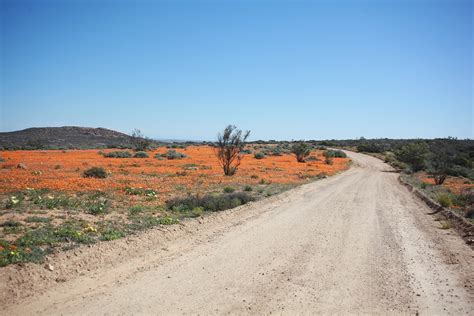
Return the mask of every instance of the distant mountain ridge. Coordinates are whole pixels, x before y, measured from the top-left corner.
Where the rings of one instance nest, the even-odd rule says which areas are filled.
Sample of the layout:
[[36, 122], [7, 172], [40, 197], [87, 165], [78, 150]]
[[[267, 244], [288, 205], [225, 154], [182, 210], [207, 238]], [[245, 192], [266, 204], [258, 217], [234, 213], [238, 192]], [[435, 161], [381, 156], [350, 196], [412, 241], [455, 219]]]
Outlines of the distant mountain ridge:
[[127, 134], [104, 128], [96, 128], [72, 126], [65, 126], [61, 127], [40, 127], [28, 128], [23, 130], [10, 132], [0, 132], [0, 149], [57, 149], [80, 148], [128, 147], [132, 147], [132, 137]]

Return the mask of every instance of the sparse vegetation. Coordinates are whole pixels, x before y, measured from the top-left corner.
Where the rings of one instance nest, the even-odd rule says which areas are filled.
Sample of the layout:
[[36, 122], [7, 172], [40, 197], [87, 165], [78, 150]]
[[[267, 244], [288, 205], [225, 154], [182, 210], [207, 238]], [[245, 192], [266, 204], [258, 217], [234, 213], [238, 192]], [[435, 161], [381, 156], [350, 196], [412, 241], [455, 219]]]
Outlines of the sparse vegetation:
[[84, 171], [83, 176], [84, 174], [84, 177], [94, 178], [98, 178], [102, 179], [107, 178], [108, 175], [106, 170], [104, 168], [100, 167], [93, 167]]
[[206, 195], [202, 197], [193, 196], [182, 198], [178, 198], [167, 201], [167, 207], [172, 210], [180, 209], [180, 210], [184, 209], [191, 210], [197, 207], [202, 207], [206, 211], [214, 212], [216, 211], [220, 211], [236, 207], [247, 203], [254, 200], [252, 196], [244, 192], [238, 192], [234, 193], [228, 193], [217, 195]]
[[442, 185], [445, 181], [447, 177], [450, 173], [453, 173], [452, 170], [454, 166], [453, 159], [446, 151], [442, 150], [437, 150], [437, 152], [431, 153], [429, 161], [427, 170], [430, 175], [434, 178], [436, 185]]
[[311, 151], [311, 149], [309, 145], [307, 143], [303, 142], [298, 142], [292, 146], [291, 151], [295, 155], [298, 162], [305, 162], [306, 158], [310, 155]]
[[159, 158], [165, 158], [169, 160], [177, 160], [185, 158], [187, 158], [187, 156], [185, 154], [178, 152], [175, 150], [169, 150], [165, 153], [161, 154], [157, 154], [156, 153], [155, 158], [161, 159]]
[[111, 228], [107, 228], [109, 229], [105, 229], [101, 234], [100, 240], [109, 241], [122, 238], [127, 234], [124, 231], [118, 230]]
[[147, 153], [143, 151], [139, 151], [135, 153], [133, 157], [136, 158], [149, 158], [149, 157], [148, 153]]
[[241, 152], [244, 148], [246, 140], [250, 134], [250, 131], [243, 132], [232, 125], [230, 125], [225, 128], [223, 132], [218, 134], [217, 141], [215, 148], [215, 154], [217, 157], [219, 162], [223, 169], [225, 175], [230, 176], [235, 174], [241, 162]]
[[132, 154], [128, 151], [113, 151], [104, 154], [104, 157], [109, 158], [131, 158], [132, 156]]
[[451, 221], [447, 220], [441, 220], [440, 223], [440, 229], [444, 229], [443, 230], [447, 229], [451, 229], [453, 226]]
[[244, 185], [243, 191], [247, 192], [251, 192], [253, 190], [252, 186], [248, 185], [246, 185], [245, 187]]
[[157, 195], [156, 191], [152, 189], [137, 188], [129, 187], [125, 187], [124, 190], [128, 195], [141, 195], [153, 198], [155, 198]]
[[414, 142], [406, 144], [402, 147], [395, 153], [398, 160], [402, 162], [407, 163], [414, 172], [422, 170], [426, 165], [426, 161], [429, 151], [429, 147], [423, 142]]
[[32, 216], [25, 218], [25, 221], [31, 223], [47, 223], [51, 221], [51, 218], [45, 217]]
[[447, 194], [439, 194], [437, 199], [441, 206], [445, 207], [449, 207], [452, 206], [452, 201], [449, 195]]
[[[265, 154], [265, 160], [246, 159], [246, 164], [232, 177], [222, 177], [222, 165], [214, 158], [216, 149], [208, 146], [191, 146], [180, 143], [189, 159], [179, 161], [184, 155], [171, 149], [163, 154], [162, 148], [148, 154], [152, 157], [158, 155], [164, 160], [110, 159], [105, 156], [133, 158], [131, 151], [109, 150], [39, 152], [35, 155], [26, 152], [10, 151], [1, 156], [8, 162], [0, 166], [8, 171], [4, 180], [6, 185], [0, 187], [0, 201], [6, 214], [12, 217], [11, 222], [0, 223], [0, 243], [5, 248], [0, 248], [0, 261], [4, 264], [29, 261], [41, 262], [48, 253], [72, 248], [99, 240], [114, 240], [135, 232], [158, 225], [172, 225], [187, 217], [200, 217], [206, 213], [236, 207], [252, 200], [270, 196], [311, 179], [316, 179], [318, 175], [324, 172], [332, 174], [347, 167], [347, 161], [342, 161], [334, 166], [301, 164], [275, 157], [279, 155], [289, 155], [290, 145], [246, 145], [251, 153], [261, 152]], [[194, 204], [170, 205], [164, 201], [189, 195]], [[99, 173], [88, 171], [95, 166], [102, 166]], [[98, 181], [94, 179], [97, 174], [109, 176]], [[167, 160], [168, 152], [180, 158]], [[25, 189], [25, 187], [40, 187], [46, 189]], [[322, 152], [314, 152], [314, 157], [320, 157]], [[20, 164], [26, 168], [16, 168]], [[27, 243], [31, 246], [21, 246]], [[16, 255], [9, 255], [10, 251]]]
[[[131, 139], [133, 146], [135, 150], [141, 152], [146, 151], [152, 149], [153, 141], [147, 137], [142, 133], [140, 129], [134, 129], [131, 134]], [[140, 158], [145, 158], [143, 157], [137, 157]]]
[[323, 154], [326, 158], [347, 158], [347, 156], [343, 151], [339, 150], [325, 150]]
[[233, 193], [235, 190], [235, 188], [229, 186], [225, 186], [227, 187], [224, 187], [223, 192], [226, 193]]

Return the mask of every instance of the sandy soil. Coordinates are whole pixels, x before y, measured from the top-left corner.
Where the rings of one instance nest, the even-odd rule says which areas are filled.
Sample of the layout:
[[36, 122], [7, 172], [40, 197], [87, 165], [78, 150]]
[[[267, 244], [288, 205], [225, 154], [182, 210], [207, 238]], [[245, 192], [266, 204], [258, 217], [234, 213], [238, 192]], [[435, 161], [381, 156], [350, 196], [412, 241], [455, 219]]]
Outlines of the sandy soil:
[[378, 159], [359, 154], [349, 153], [355, 165], [344, 173], [300, 187], [271, 198], [197, 220], [189, 220], [180, 225], [156, 229], [143, 234], [112, 242], [103, 243], [56, 255], [49, 258], [53, 271], [31, 264], [0, 269], [0, 301], [7, 315], [50, 314], [220, 314], [371, 313], [474, 314], [474, 253], [453, 230], [441, 230], [427, 207], [398, 182], [396, 173]]

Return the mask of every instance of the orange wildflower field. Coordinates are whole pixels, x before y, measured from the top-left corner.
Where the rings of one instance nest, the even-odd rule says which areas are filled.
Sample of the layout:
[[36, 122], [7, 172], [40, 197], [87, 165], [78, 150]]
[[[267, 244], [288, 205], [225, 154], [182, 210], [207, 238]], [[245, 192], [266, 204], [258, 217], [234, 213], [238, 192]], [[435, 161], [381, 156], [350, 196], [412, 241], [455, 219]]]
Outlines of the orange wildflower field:
[[[463, 190], [474, 188], [474, 184], [466, 178], [448, 176], [444, 183], [443, 182], [442, 186], [447, 189], [451, 192], [455, 194], [461, 194]], [[417, 175], [418, 179], [424, 183], [433, 185], [435, 184], [435, 180], [431, 177], [429, 177], [426, 173], [422, 172]]]
[[[188, 157], [178, 160], [159, 160], [153, 157], [158, 153], [165, 153], [168, 149], [162, 147], [148, 153], [150, 158], [106, 158], [97, 150], [87, 150], [9, 151], [2, 152], [1, 156], [5, 161], [0, 164], [0, 193], [7, 193], [24, 190], [28, 188], [69, 192], [106, 191], [115, 191], [124, 194], [124, 188], [128, 187], [152, 189], [157, 192], [158, 199], [163, 200], [184, 191], [189, 192], [202, 192], [211, 191], [220, 186], [227, 185], [255, 185], [260, 183], [293, 184], [303, 183], [309, 178], [324, 174], [331, 175], [348, 167], [349, 158], [334, 158], [332, 165], [326, 164], [321, 151], [313, 151], [312, 155], [319, 159], [299, 164], [293, 155], [269, 156], [263, 159], [255, 159], [252, 154], [245, 154], [236, 175], [232, 176], [224, 176], [211, 146], [191, 146], [184, 149], [177, 149]], [[110, 175], [106, 179], [84, 178], [83, 171], [92, 167], [104, 167]], [[102, 151], [106, 153], [115, 150], [109, 149]], [[26, 168], [17, 168], [20, 163]]]
[[[5, 151], [0, 153], [0, 203], [0, 266], [21, 262], [42, 262], [49, 253], [63, 249], [71, 249], [79, 245], [122, 238], [128, 234], [158, 225], [173, 225], [186, 218], [202, 216], [204, 212], [232, 208], [263, 197], [269, 196], [316, 178], [334, 174], [349, 167], [349, 158], [332, 158], [332, 164], [327, 164], [322, 151], [312, 151], [312, 159], [304, 163], [298, 163], [293, 155], [285, 154], [258, 159], [252, 154], [244, 154], [236, 175], [225, 177], [211, 146], [190, 146], [176, 151], [187, 156], [181, 159], [165, 159], [162, 155], [170, 149], [162, 147], [148, 153], [149, 158], [106, 158], [104, 154], [115, 150], [83, 150]], [[85, 178], [83, 172], [93, 167], [103, 167], [107, 173], [107, 178]], [[183, 199], [199, 200], [201, 204], [195, 205], [190, 202], [183, 202]]]

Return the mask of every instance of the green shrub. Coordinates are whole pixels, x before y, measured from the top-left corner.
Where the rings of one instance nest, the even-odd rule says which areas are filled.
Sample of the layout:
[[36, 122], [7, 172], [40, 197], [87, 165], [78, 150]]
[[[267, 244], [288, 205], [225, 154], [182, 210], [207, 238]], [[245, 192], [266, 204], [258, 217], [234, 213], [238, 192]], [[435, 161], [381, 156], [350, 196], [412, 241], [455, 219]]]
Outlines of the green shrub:
[[42, 209], [52, 209], [67, 208], [74, 209], [80, 206], [81, 202], [78, 200], [65, 195], [54, 196], [50, 194], [45, 196], [40, 195], [36, 196], [32, 199], [34, 204], [38, 206]]
[[132, 222], [128, 225], [128, 229], [132, 231], [138, 231], [149, 228], [159, 225], [170, 225], [174, 224], [179, 223], [179, 220], [175, 218], [169, 217], [164, 217], [142, 216], [135, 216], [133, 217], [132, 218]]
[[[135, 128], [132, 132], [130, 136], [131, 136], [131, 141], [135, 150], [140, 151], [150, 150], [151, 149], [155, 147], [155, 145], [153, 141], [142, 133], [140, 129]], [[140, 158], [144, 158], [142, 157], [137, 157]]]
[[393, 167], [400, 170], [406, 170], [410, 167], [407, 164], [402, 162], [397, 159], [395, 154], [393, 152], [389, 152], [389, 151], [384, 153], [384, 162], [385, 162], [389, 164]]
[[158, 225], [171, 225], [179, 223], [179, 220], [175, 218], [169, 217], [162, 217], [158, 219], [157, 222]]
[[333, 158], [346, 158], [347, 156], [343, 151], [339, 150], [327, 150], [322, 154], [326, 157]]
[[159, 158], [165, 158], [169, 160], [175, 160], [182, 159], [187, 157], [185, 154], [178, 152], [175, 150], [168, 150], [166, 153], [162, 154], [157, 154], [156, 153], [155, 158], [161, 159]]
[[130, 152], [126, 151], [115, 151], [111, 152], [104, 154], [104, 157], [109, 158], [131, 158], [132, 156], [132, 154]]
[[228, 186], [227, 186], [223, 188], [223, 192], [226, 193], [233, 193], [235, 190], [235, 188]]
[[200, 197], [196, 196], [190, 196], [182, 198], [177, 198], [167, 201], [166, 205], [168, 209], [173, 210], [181, 210], [179, 211], [191, 210], [197, 207], [202, 207], [206, 211], [220, 211], [242, 205], [254, 200], [252, 196], [245, 192], [237, 192], [233, 193], [229, 193], [217, 195], [211, 194]]
[[407, 164], [399, 161], [395, 159], [395, 160], [390, 163], [391, 166], [397, 169], [401, 170], [405, 170], [405, 172], [409, 168]]
[[91, 201], [87, 204], [86, 208], [87, 212], [94, 215], [98, 215], [105, 214], [107, 211], [109, 204], [107, 200], [105, 199], [100, 199], [96, 201]]
[[262, 152], [258, 152], [254, 154], [254, 158], [257, 159], [261, 159], [265, 158], [265, 154]]
[[268, 154], [272, 156], [282, 156], [283, 154], [284, 153], [289, 151], [283, 149], [279, 147], [276, 147], [272, 149]]
[[143, 151], [139, 151], [135, 153], [133, 157], [136, 158], [149, 158], [149, 157], [148, 153], [147, 153]]
[[450, 207], [452, 205], [452, 201], [450, 196], [447, 194], [439, 194], [437, 197], [437, 199], [441, 206], [446, 207]]
[[461, 190], [460, 194], [452, 194], [451, 197], [453, 204], [453, 205], [457, 206], [470, 208], [474, 208], [474, 188], [470, 188], [468, 187]]
[[358, 145], [357, 146], [357, 150], [358, 152], [377, 153], [381, 153], [385, 151], [385, 149], [383, 145], [378, 144], [371, 142], [373, 143], [369, 143], [365, 142]]
[[18, 234], [24, 231], [24, 227], [23, 225], [21, 226], [8, 226], [3, 228], [3, 232], [5, 235], [12, 234]]
[[189, 217], [193, 218], [202, 216], [204, 212], [205, 211], [203, 207], [198, 206], [198, 207], [191, 208], [186, 205], [182, 204], [175, 206], [172, 207], [171, 211], [178, 213], [180, 217]]
[[100, 239], [105, 241], [109, 241], [122, 238], [125, 236], [125, 232], [111, 228], [109, 228], [101, 232], [101, 236]]
[[129, 212], [131, 215], [135, 215], [141, 213], [145, 210], [145, 207], [141, 205], [135, 205], [129, 208]]
[[243, 131], [232, 125], [228, 125], [222, 133], [218, 133], [217, 140], [214, 144], [214, 152], [219, 162], [223, 169], [224, 174], [227, 176], [232, 176], [236, 173], [241, 162], [241, 152], [245, 147], [245, 143], [250, 133], [250, 131], [243, 132]]
[[2, 267], [11, 264], [23, 262], [33, 262], [38, 263], [42, 262], [47, 251], [37, 247], [31, 249], [27, 247], [19, 247], [9, 242], [4, 240], [0, 240], [0, 267]]
[[402, 147], [395, 153], [398, 160], [402, 162], [407, 163], [414, 172], [422, 170], [426, 165], [426, 160], [429, 152], [429, 148], [427, 144], [423, 142], [415, 142], [406, 144]]
[[47, 223], [51, 221], [51, 219], [47, 217], [30, 216], [25, 219], [26, 222], [35, 223]]
[[126, 194], [131, 195], [143, 195], [151, 198], [155, 198], [157, 195], [156, 191], [155, 191], [152, 189], [137, 188], [131, 187], [125, 187], [124, 190]]
[[16, 227], [23, 226], [20, 222], [12, 220], [9, 220], [5, 221], [6, 222], [0, 224], [0, 227]]
[[195, 207], [197, 208], [193, 208], [189, 217], [200, 217], [202, 216], [204, 212], [204, 208], [202, 207]]
[[296, 143], [292, 146], [291, 151], [295, 155], [298, 162], [305, 162], [306, 158], [310, 155], [311, 151], [311, 148], [307, 143], [303, 142], [299, 142], [297, 143]]
[[84, 171], [83, 176], [87, 178], [87, 177], [98, 178], [107, 178], [108, 175], [105, 169], [101, 167], [93, 167]]
[[75, 223], [67, 222], [57, 227], [54, 231], [54, 235], [59, 242], [68, 242], [72, 241], [78, 243], [90, 244], [94, 242], [94, 239], [89, 235], [83, 232], [83, 227]]
[[166, 145], [166, 148], [172, 148], [176, 149], [177, 148], [184, 149], [188, 147], [188, 145], [184, 144], [178, 144], [174, 143], [172, 144]]
[[17, 262], [24, 262], [28, 261], [37, 262], [42, 262], [46, 254], [50, 253], [54, 246], [58, 245], [58, 243], [70, 243], [77, 244], [82, 243], [87, 244], [92, 243], [96, 240], [83, 229], [84, 221], [67, 221], [58, 226], [53, 226], [49, 224], [40, 228], [28, 231], [15, 242], [17, 248], [15, 251], [15, 258], [6, 258], [10, 260], [1, 260], [0, 266], [1, 265]]
[[243, 191], [249, 192], [253, 190], [252, 186], [248, 185], [245, 185], [243, 189]]
[[449, 220], [443, 220], [441, 221], [440, 222], [440, 229], [451, 229], [453, 226], [452, 222]]

